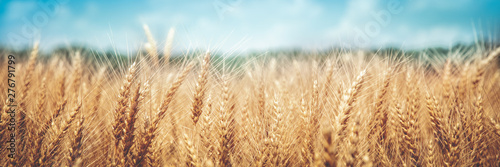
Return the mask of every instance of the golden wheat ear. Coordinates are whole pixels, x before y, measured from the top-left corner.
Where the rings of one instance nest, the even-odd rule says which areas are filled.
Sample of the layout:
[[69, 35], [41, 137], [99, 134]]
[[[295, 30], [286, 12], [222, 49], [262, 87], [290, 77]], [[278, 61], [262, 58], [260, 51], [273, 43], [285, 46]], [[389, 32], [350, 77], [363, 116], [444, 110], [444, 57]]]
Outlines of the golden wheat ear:
[[234, 148], [234, 118], [234, 111], [235, 105], [233, 100], [233, 96], [230, 92], [229, 87], [229, 82], [226, 76], [222, 76], [222, 98], [219, 111], [220, 117], [220, 122], [218, 131], [219, 135], [219, 147], [217, 147], [219, 154], [218, 161], [220, 166], [231, 166], [231, 158], [234, 154], [230, 151]]
[[[337, 124], [339, 124], [338, 128], [338, 134], [341, 138], [339, 139], [342, 139], [345, 134], [349, 120], [352, 116], [352, 112], [353, 104], [356, 100], [359, 94], [359, 92], [362, 87], [364, 83], [364, 78], [366, 73], [366, 69], [360, 73], [356, 79], [356, 81], [352, 83], [352, 85], [349, 89], [344, 92], [341, 98], [341, 102], [339, 106], [339, 115], [337, 118]], [[344, 140], [339, 140], [341, 142]]]
[[200, 166], [198, 161], [198, 157], [194, 147], [193, 143], [190, 139], [187, 134], [184, 134], [184, 142], [187, 152], [188, 155], [187, 156], [186, 166], [191, 167], [196, 167]]
[[122, 86], [120, 89], [116, 104], [114, 111], [114, 121], [112, 124], [112, 132], [114, 140], [114, 153], [111, 162], [118, 165], [123, 165], [124, 161], [123, 152], [124, 149], [120, 148], [123, 140], [123, 136], [125, 135], [125, 129], [126, 109], [128, 105], [131, 88], [136, 78], [136, 73], [137, 69], [135, 61], [129, 68]]
[[500, 136], [500, 124], [497, 120], [496, 122], [493, 118], [490, 118], [489, 121], [492, 126], [493, 131], [499, 138]]
[[184, 81], [194, 65], [194, 62], [190, 62], [184, 69], [176, 78], [165, 95], [164, 99], [160, 105], [157, 112], [154, 117], [152, 122], [145, 126], [145, 133], [143, 137], [140, 141], [140, 144], [138, 152], [138, 156], [133, 159], [134, 165], [138, 165], [143, 166], [149, 163], [148, 161], [154, 158], [152, 154], [153, 154], [152, 145], [156, 137], [159, 126], [160, 121], [165, 117], [166, 112], [170, 106], [169, 104], [171, 103], [175, 94], [181, 85]]
[[127, 165], [131, 165], [133, 164], [132, 159], [133, 159], [132, 148], [137, 146], [135, 143], [136, 132], [136, 128], [137, 114], [138, 116], [140, 110], [139, 105], [141, 102], [143, 98], [143, 94], [141, 92], [141, 83], [138, 82], [130, 100], [130, 102], [128, 106], [128, 113], [127, 113], [124, 125], [124, 135], [122, 144], [121, 149], [122, 149], [123, 157], [125, 160], [124, 164]]
[[311, 164], [312, 160], [311, 150], [313, 150], [313, 146], [309, 144], [311, 144], [311, 138], [308, 138], [312, 135], [308, 134], [313, 132], [309, 131], [309, 126], [311, 126], [310, 122], [311, 118], [311, 113], [308, 109], [304, 95], [302, 95], [301, 101], [300, 106], [301, 104], [300, 110], [301, 122], [301, 128], [302, 132], [299, 137], [300, 142], [301, 146], [301, 161], [300, 161], [302, 165], [308, 166]]
[[[80, 52], [76, 52], [75, 55], [73, 62], [74, 71], [73, 72], [72, 91], [75, 92], [75, 96], [79, 95], [76, 93], [80, 91], [81, 82], [83, 73], [82, 70], [82, 61], [81, 54]], [[77, 99], [76, 97], [73, 98]]]
[[369, 127], [370, 131], [368, 133], [369, 140], [370, 146], [374, 150], [372, 157], [379, 157], [373, 162], [388, 165], [387, 161], [385, 161], [384, 156], [387, 156], [387, 153], [383, 147], [386, 147], [384, 141], [388, 140], [388, 132], [389, 126], [388, 122], [389, 112], [384, 108], [389, 101], [387, 97], [387, 93], [389, 89], [391, 82], [393, 72], [391, 68], [389, 68], [383, 73], [384, 79], [383, 84], [379, 94], [376, 99], [374, 111], [372, 118], [370, 120]]
[[164, 49], [164, 54], [163, 58], [164, 64], [169, 65], [169, 62], [171, 55], [173, 43], [175, 32], [175, 28], [171, 27], [169, 31], [167, 37]]
[[210, 54], [211, 53], [207, 52], [204, 57], [201, 70], [197, 81], [195, 90], [194, 99], [192, 105], [192, 115], [191, 117], [193, 122], [195, 126], [198, 121], [201, 114], [202, 114], [203, 102], [203, 101], [205, 94], [207, 88], [206, 85], [208, 81], [208, 76], [210, 61]]
[[146, 49], [148, 54], [150, 57], [153, 64], [153, 67], [158, 67], [159, 63], [158, 53], [157, 44], [150, 30], [148, 25], [144, 24], [143, 27], [145, 33], [148, 40], [148, 42], [145, 46]]
[[63, 139], [66, 135], [70, 127], [73, 123], [77, 115], [81, 112], [81, 108], [82, 104], [80, 102], [73, 110], [70, 114], [69, 119], [64, 121], [63, 125], [56, 135], [54, 139], [51, 142], [48, 148], [43, 155], [39, 160], [39, 161], [34, 162], [39, 166], [50, 166], [54, 165], [57, 161], [55, 157], [59, 155], [60, 153], [60, 147], [62, 144]]
[[[29, 144], [32, 140], [31, 137], [34, 136], [34, 130], [28, 129], [32, 121], [26, 117], [32, 114], [31, 111], [32, 111], [29, 107], [29, 101], [31, 97], [31, 90], [34, 84], [33, 75], [35, 72], [35, 67], [37, 62], [37, 58], [39, 53], [39, 42], [35, 42], [34, 46], [30, 54], [30, 57], [28, 61], [28, 65], [22, 79], [23, 83], [20, 89], [20, 93], [19, 102], [19, 106], [17, 110], [19, 115], [16, 129], [18, 138], [18, 150], [23, 154], [29, 154]], [[19, 156], [19, 159], [15, 160], [17, 165], [23, 166], [28, 161], [27, 156]]]
[[319, 138], [318, 139], [318, 134], [320, 131], [320, 127], [321, 111], [319, 101], [320, 103], [319, 94], [319, 89], [318, 82], [316, 79], [313, 83], [312, 103], [310, 108], [311, 116], [309, 131], [311, 131], [308, 136], [309, 140], [309, 148], [310, 156], [313, 156], [312, 162], [314, 163], [318, 160], [316, 154], [318, 153], [316, 147], [317, 142]]
[[474, 112], [472, 115], [472, 133], [471, 139], [473, 154], [473, 162], [477, 164], [479, 166], [483, 166], [485, 161], [486, 154], [487, 148], [485, 141], [485, 137], [484, 139], [486, 133], [483, 120], [484, 120], [484, 115], [483, 100], [481, 96], [478, 96], [476, 101], [474, 103]]
[[69, 162], [69, 166], [78, 166], [76, 165], [80, 164], [80, 167], [83, 162], [80, 162], [82, 158], [83, 133], [84, 127], [84, 122], [85, 118], [82, 117], [77, 123], [76, 126], [74, 133], [74, 136], [71, 142], [71, 146], [70, 147], [68, 160]]
[[215, 155], [214, 151], [214, 147], [211, 142], [214, 142], [213, 133], [211, 133], [212, 128], [215, 121], [212, 112], [213, 109], [212, 104], [213, 102], [211, 93], [209, 94], [206, 101], [207, 104], [206, 108], [206, 112], [204, 112], [202, 117], [201, 124], [201, 129], [199, 134], [201, 139], [201, 142], [202, 148], [203, 146], [206, 151], [205, 155], [201, 154], [205, 157], [199, 157], [201, 158], [205, 158], [205, 162], [206, 161], [204, 165], [208, 165], [206, 163], [213, 163], [215, 157], [213, 156]]
[[405, 149], [406, 149], [410, 157], [411, 165], [420, 166], [420, 162], [419, 159], [420, 155], [420, 151], [417, 147], [417, 142], [419, 135], [420, 137], [419, 130], [419, 119], [418, 114], [420, 106], [419, 99], [420, 96], [419, 93], [418, 83], [407, 78], [407, 86], [413, 87], [407, 96], [406, 102], [407, 108], [407, 114], [406, 121], [402, 125], [404, 137], [404, 141], [406, 145]]

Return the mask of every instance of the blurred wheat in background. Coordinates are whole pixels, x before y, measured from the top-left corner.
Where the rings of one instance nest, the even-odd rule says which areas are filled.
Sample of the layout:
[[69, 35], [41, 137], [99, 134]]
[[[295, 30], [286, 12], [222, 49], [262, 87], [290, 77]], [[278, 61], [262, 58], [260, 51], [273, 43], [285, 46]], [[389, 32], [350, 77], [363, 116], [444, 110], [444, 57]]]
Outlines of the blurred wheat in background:
[[[381, 166], [500, 166], [500, 72], [498, 66], [499, 48], [488, 49], [481, 46], [444, 55], [413, 55], [340, 50], [324, 55], [305, 54], [293, 57], [259, 57], [249, 58], [238, 65], [223, 57], [213, 57], [210, 52], [191, 53], [195, 58], [183, 57], [172, 61], [170, 56], [173, 34], [172, 29], [163, 54], [158, 52], [158, 47], [147, 26], [144, 26], [149, 42], [144, 53], [118, 63], [121, 68], [112, 68], [106, 60], [96, 66], [89, 63], [89, 56], [76, 51], [70, 53], [69, 60], [58, 56], [40, 57], [36, 43], [27, 60], [16, 62], [17, 92], [17, 153], [15, 159], [1, 157], [1, 166]], [[6, 94], [1, 94], [0, 143], [5, 144], [10, 134], [6, 129], [9, 116]], [[0, 90], [6, 93], [7, 72], [2, 69]], [[0, 63], [2, 67], [7, 67], [7, 58], [3, 57]], [[8, 151], [2, 146], [2, 156]]]

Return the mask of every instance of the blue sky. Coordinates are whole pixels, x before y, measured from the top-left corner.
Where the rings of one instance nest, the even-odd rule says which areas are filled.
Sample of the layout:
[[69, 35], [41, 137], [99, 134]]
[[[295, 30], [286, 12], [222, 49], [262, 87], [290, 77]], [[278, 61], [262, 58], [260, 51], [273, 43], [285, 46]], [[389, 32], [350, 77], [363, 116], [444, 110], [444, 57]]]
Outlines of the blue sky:
[[85, 44], [99, 50], [114, 48], [121, 50], [137, 50], [147, 41], [141, 25], [148, 24], [160, 46], [165, 41], [168, 31], [172, 26], [176, 29], [174, 49], [179, 50], [198, 48], [203, 49], [218, 49], [228, 51], [245, 51], [299, 48], [304, 49], [322, 49], [334, 46], [373, 48], [391, 46], [405, 48], [422, 48], [432, 46], [449, 46], [459, 42], [466, 43], [473, 42], [476, 36], [474, 32], [498, 39], [500, 30], [500, 1], [496, 0], [475, 1], [471, 0], [360, 0], [343, 1], [282, 0], [204, 0], [183, 1], [163, 0], [90, 0], [86, 1], [66, 0], [0, 0], [0, 44], [13, 47], [30, 46], [34, 40], [40, 40], [42, 49], [47, 50], [58, 46], [76, 43]]

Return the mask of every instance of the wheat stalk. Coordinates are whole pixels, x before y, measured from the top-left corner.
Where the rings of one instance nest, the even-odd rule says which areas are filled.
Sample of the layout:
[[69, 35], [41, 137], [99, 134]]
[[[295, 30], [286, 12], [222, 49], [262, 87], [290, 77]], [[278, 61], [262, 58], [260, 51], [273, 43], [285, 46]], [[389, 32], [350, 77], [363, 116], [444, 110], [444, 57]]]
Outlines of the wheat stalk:
[[235, 106], [232, 100], [233, 96], [229, 93], [229, 85], [227, 77], [223, 76], [222, 94], [222, 98], [219, 111], [220, 113], [219, 130], [218, 128], [219, 138], [219, 145], [218, 149], [220, 166], [231, 166], [231, 160], [230, 162], [231, 155], [230, 151], [234, 146], [234, 120], [233, 115]]
[[192, 120], [195, 125], [198, 121], [200, 116], [202, 113], [203, 103], [203, 99], [205, 95], [206, 87], [206, 85], [208, 81], [208, 76], [210, 61], [210, 54], [211, 53], [207, 52], [204, 57], [203, 63], [202, 64], [202, 68], [198, 77], [198, 79], [196, 85], [196, 90], [194, 96], [194, 100], [192, 106]]
[[153, 67], [158, 67], [159, 63], [158, 52], [157, 48], [157, 44], [150, 30], [148, 25], [143, 25], [143, 28], [147, 38], [148, 42], [146, 45], [146, 47], [148, 54], [150, 57], [153, 64]]
[[80, 113], [82, 104], [80, 103], [74, 108], [72, 113], [70, 113], [69, 119], [64, 121], [63, 126], [57, 134], [55, 138], [52, 142], [51, 140], [50, 146], [47, 150], [45, 154], [40, 158], [38, 162], [36, 162], [36, 165], [40, 164], [43, 166], [52, 166], [56, 161], [55, 162], [55, 158], [59, 153], [59, 147], [61, 144], [61, 142], [66, 135], [69, 129], [76, 117], [76, 115]]
[[189, 63], [184, 69], [181, 74], [180, 73], [170, 87], [167, 93], [163, 102], [161, 103], [157, 113], [153, 121], [150, 125], [146, 126], [146, 133], [140, 143], [138, 155], [133, 162], [137, 165], [142, 165], [143, 167], [146, 163], [146, 159], [150, 159], [152, 152], [151, 147], [154, 140], [156, 136], [156, 132], [159, 126], [160, 120], [162, 120], [169, 106], [169, 105], [178, 89], [194, 65], [193, 63]]
[[82, 143], [84, 126], [84, 122], [85, 118], [81, 117], [79, 122], [77, 122], [76, 127], [77, 127], [75, 131], [74, 132], [74, 137], [72, 141], [71, 142], [71, 147], [69, 151], [70, 152], [68, 160], [69, 160], [69, 165], [72, 166], [78, 165], [80, 163], [84, 163], [82, 162], [78, 162], [79, 159], [81, 159], [82, 151]]
[[[358, 94], [364, 82], [364, 77], [366, 73], [366, 71], [365, 70], [360, 73], [356, 79], [356, 81], [352, 83], [352, 85], [348, 90], [344, 92], [341, 98], [341, 103], [339, 106], [339, 116], [337, 116], [337, 127], [338, 135], [340, 136], [344, 136], [346, 131], [349, 120], [352, 115], [352, 112], [353, 104], [356, 100], [358, 96]], [[343, 141], [343, 137], [341, 137], [339, 141]]]
[[115, 146], [115, 156], [113, 159], [112, 163], [116, 163], [118, 165], [123, 165], [125, 158], [120, 156], [124, 155], [123, 150], [119, 148], [121, 141], [122, 143], [125, 127], [126, 127], [125, 122], [126, 110], [128, 102], [129, 102], [130, 90], [135, 78], [137, 68], [136, 67], [136, 63], [133, 63], [130, 67], [124, 81], [123, 85], [120, 89], [116, 106], [114, 113], [115, 122], [113, 124], [113, 134]]
[[175, 29], [171, 27], [168, 33], [164, 49], [164, 57], [163, 57], [165, 64], [169, 65], [168, 64], [171, 56], [173, 42], [175, 33]]
[[[500, 48], [490, 51], [479, 48], [470, 51], [453, 53], [445, 62], [421, 60], [380, 58], [369, 52], [357, 53], [342, 52], [324, 55], [316, 54], [292, 57], [273, 57], [265, 61], [239, 62], [240, 57], [219, 57], [216, 52], [204, 54], [196, 75], [189, 75], [197, 61], [192, 60], [191, 53], [184, 53], [184, 57], [171, 57], [172, 36], [168, 37], [163, 54], [164, 67], [156, 68], [154, 59], [159, 57], [157, 49], [148, 51], [149, 58], [142, 57], [141, 53], [114, 64], [114, 60], [102, 60], [94, 65], [87, 52], [68, 52], [73, 57], [66, 59], [66, 55], [43, 57], [36, 44], [29, 53], [15, 53], [27, 58], [16, 61], [16, 73], [0, 72], [0, 79], [7, 80], [16, 75], [16, 101], [11, 101], [12, 95], [0, 95], [6, 102], [0, 104], [0, 133], [1, 153], [9, 156], [12, 138], [16, 139], [16, 158], [0, 158], [0, 166], [370, 166], [498, 166], [500, 155], [500, 126], [498, 119], [498, 78], [500, 74], [496, 63]], [[0, 89], [6, 91], [13, 86], [1, 84]], [[123, 64], [139, 60], [140, 64], [129, 64], [127, 69]], [[1, 59], [0, 64], [7, 66], [8, 59]], [[361, 68], [367, 68], [358, 74], [353, 73]], [[232, 69], [226, 69], [226, 63], [231, 63]], [[11, 109], [16, 109], [15, 117]]]

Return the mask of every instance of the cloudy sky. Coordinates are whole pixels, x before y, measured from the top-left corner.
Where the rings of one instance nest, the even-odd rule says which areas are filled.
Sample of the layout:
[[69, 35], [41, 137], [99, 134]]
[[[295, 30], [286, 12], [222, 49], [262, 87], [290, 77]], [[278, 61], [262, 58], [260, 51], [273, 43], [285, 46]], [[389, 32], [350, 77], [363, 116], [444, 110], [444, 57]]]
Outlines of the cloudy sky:
[[449, 46], [459, 42], [466, 43], [473, 42], [477, 34], [498, 39], [500, 23], [500, 0], [485, 0], [481, 1], [465, 0], [355, 0], [348, 1], [326, 0], [202, 0], [183, 1], [163, 0], [89, 0], [85, 1], [67, 0], [0, 0], [0, 45], [15, 47], [30, 46], [34, 40], [40, 40], [42, 49], [48, 50], [55, 47], [78, 43], [104, 50], [114, 48], [121, 50], [134, 50], [143, 46], [146, 40], [142, 26], [148, 24], [159, 45], [165, 41], [168, 31], [172, 26], [176, 30], [174, 47], [178, 50], [195, 48], [245, 51], [299, 48], [304, 49], [322, 49], [334, 46], [373, 48], [390, 46], [402, 48], [422, 48], [432, 46]]

